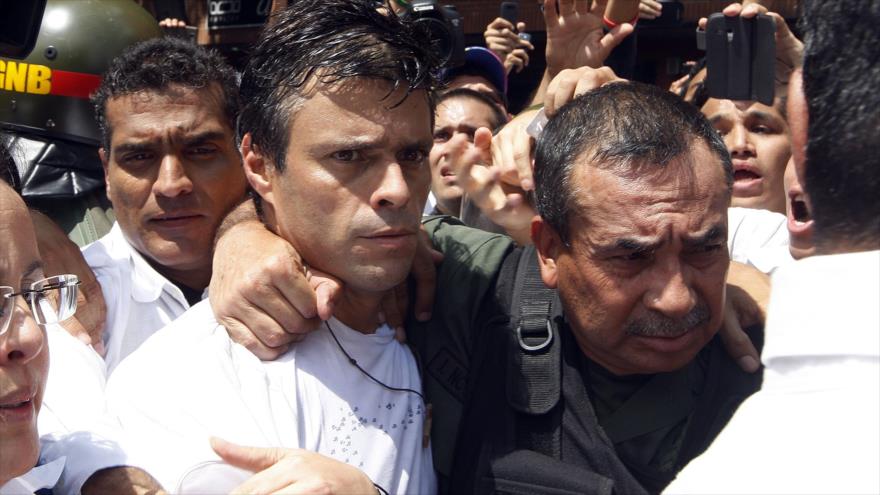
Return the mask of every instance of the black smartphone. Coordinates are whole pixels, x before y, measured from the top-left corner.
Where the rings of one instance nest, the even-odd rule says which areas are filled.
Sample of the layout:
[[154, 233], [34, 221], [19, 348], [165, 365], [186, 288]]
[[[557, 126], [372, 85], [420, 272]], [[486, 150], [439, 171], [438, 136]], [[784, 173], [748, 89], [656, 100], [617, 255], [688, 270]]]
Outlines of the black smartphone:
[[750, 19], [726, 16], [721, 13], [715, 13], [709, 17], [705, 34], [705, 42], [707, 65], [706, 85], [710, 97], [722, 99], [758, 101], [771, 106], [774, 98], [775, 74], [775, 22], [773, 18], [762, 14]]
[[518, 20], [518, 2], [512, 1], [505, 1], [501, 3], [500, 10], [500, 17], [508, 21], [516, 27]]

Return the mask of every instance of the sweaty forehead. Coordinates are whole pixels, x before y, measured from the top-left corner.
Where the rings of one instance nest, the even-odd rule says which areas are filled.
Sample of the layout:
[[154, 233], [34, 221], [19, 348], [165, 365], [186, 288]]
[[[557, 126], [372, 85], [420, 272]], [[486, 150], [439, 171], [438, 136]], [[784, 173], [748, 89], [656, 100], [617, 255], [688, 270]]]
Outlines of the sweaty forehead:
[[231, 130], [231, 125], [224, 113], [224, 101], [218, 85], [214, 84], [205, 88], [191, 88], [179, 86], [173, 86], [159, 90], [146, 90], [114, 97], [108, 101], [106, 112], [107, 119], [113, 134], [111, 138], [146, 135], [166, 131], [187, 132], [206, 127], [218, 127]]
[[778, 97], [772, 107], [756, 101], [740, 100], [732, 100], [709, 98], [702, 108], [702, 111], [708, 118], [713, 119], [721, 117], [725, 117], [730, 118], [735, 116], [739, 117], [756, 116], [766, 118], [784, 120], [779, 108], [782, 100]]
[[415, 90], [408, 94], [404, 87], [393, 90], [391, 84], [384, 81], [356, 78], [343, 84], [321, 85], [315, 89], [293, 115], [290, 146], [296, 145], [297, 141], [320, 137], [347, 138], [360, 138], [372, 140], [384, 140], [388, 142], [430, 140], [432, 115], [426, 90]]
[[689, 154], [677, 157], [665, 165], [646, 164], [635, 169], [642, 172], [621, 173], [620, 167], [597, 167], [585, 164], [575, 171], [573, 180], [576, 215], [586, 226], [591, 238], [628, 233], [649, 236], [659, 235], [671, 224], [677, 225], [682, 233], [699, 231], [726, 218], [726, 210], [730, 200], [722, 167], [704, 144], [699, 146]]

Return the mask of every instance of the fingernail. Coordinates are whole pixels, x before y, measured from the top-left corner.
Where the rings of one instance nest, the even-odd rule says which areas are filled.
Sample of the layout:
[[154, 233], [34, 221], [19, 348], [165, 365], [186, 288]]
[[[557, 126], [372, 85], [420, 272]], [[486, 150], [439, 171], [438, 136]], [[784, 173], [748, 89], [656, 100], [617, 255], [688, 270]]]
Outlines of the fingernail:
[[525, 190], [532, 190], [534, 186], [533, 181], [530, 179], [525, 179], [521, 181], [522, 188]]
[[417, 320], [423, 322], [430, 320], [431, 316], [431, 312], [423, 312], [417, 315]]
[[738, 363], [741, 368], [751, 373], [757, 371], [759, 368], [759, 364], [753, 357], [749, 356], [744, 356], [738, 359]]

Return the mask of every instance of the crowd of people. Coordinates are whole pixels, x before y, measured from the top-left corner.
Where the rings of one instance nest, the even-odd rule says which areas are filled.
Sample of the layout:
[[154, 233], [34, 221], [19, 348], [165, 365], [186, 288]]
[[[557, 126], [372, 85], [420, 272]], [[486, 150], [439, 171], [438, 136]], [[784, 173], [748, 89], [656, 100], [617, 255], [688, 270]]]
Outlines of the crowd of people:
[[[880, 51], [880, 4], [877, 0], [803, 1], [796, 32], [760, 3], [731, 4], [722, 13], [730, 19], [766, 16], [775, 22], [775, 100], [767, 103], [710, 97], [704, 61], [670, 89], [623, 79], [604, 63], [635, 28], [608, 18], [604, 1], [543, 0], [547, 67], [527, 109], [511, 114], [508, 77], [529, 65], [534, 48], [519, 26], [499, 17], [485, 28], [485, 46], [466, 47], [461, 66], [445, 67], [432, 34], [415, 23], [404, 0], [305, 0], [272, 3], [271, 14], [238, 73], [221, 54], [163, 30], [136, 2], [48, 0], [36, 49], [24, 60], [0, 59], [0, 389], [0, 494], [47, 493], [880, 493]], [[100, 49], [108, 57], [97, 76], [81, 52], [60, 43], [59, 26], [104, 20], [132, 25]], [[659, 16], [664, 2], [640, 1], [641, 18]], [[163, 29], [181, 29], [183, 22], [166, 18]]]

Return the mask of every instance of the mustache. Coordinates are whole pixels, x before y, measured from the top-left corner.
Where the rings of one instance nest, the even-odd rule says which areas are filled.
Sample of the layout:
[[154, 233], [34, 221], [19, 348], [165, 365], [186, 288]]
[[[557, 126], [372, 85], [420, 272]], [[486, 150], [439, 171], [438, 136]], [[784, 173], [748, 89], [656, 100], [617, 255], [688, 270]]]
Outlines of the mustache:
[[681, 335], [695, 328], [705, 324], [710, 320], [710, 312], [707, 304], [703, 301], [699, 301], [685, 316], [679, 319], [671, 318], [654, 311], [649, 311], [646, 316], [635, 318], [625, 324], [624, 328], [627, 335], [651, 337], [673, 337]]

